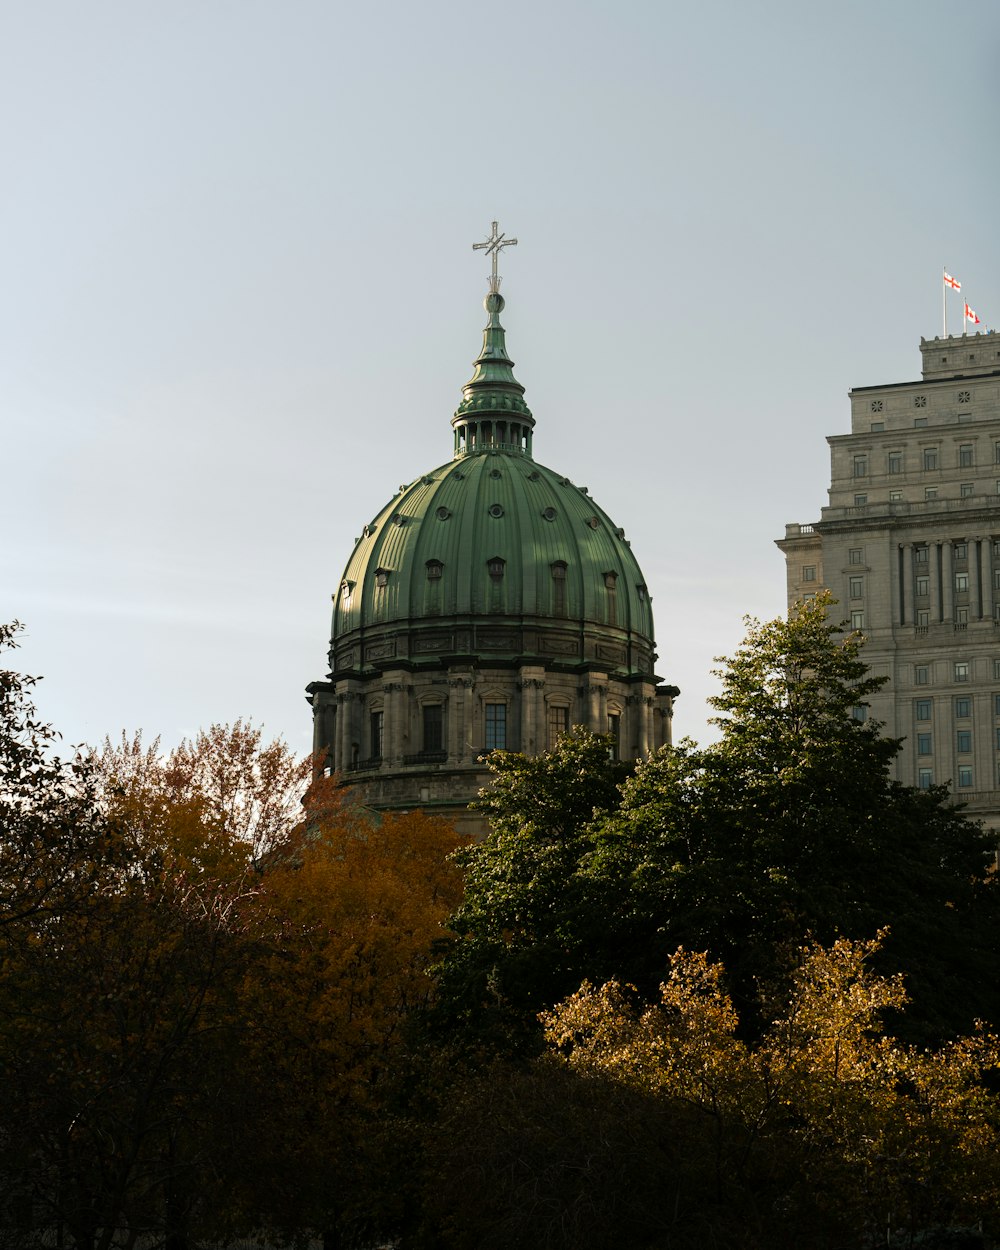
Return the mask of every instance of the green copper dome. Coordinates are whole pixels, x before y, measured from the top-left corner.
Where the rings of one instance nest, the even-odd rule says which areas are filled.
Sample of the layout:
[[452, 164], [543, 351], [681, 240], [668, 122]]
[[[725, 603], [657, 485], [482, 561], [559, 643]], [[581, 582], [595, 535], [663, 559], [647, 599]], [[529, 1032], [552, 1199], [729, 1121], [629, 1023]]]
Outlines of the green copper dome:
[[499, 318], [505, 302], [495, 289], [483, 301], [488, 315], [481, 351], [452, 422], [455, 458], [406, 485], [363, 529], [334, 598], [330, 676], [361, 673], [402, 660], [412, 666], [439, 663], [450, 655], [479, 656], [489, 651], [491, 664], [499, 660], [595, 666], [634, 677], [653, 673], [653, 619], [644, 577], [621, 530], [581, 487], [535, 461], [530, 453], [535, 422], [514, 376]]

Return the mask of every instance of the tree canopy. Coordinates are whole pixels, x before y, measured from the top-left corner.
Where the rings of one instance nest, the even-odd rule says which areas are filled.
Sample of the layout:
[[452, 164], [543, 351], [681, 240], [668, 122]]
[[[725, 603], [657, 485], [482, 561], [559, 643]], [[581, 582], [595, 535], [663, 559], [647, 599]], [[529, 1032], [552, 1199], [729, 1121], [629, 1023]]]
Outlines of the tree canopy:
[[[55, 754], [58, 732], [38, 718], [30, 696], [37, 679], [6, 668], [0, 668], [0, 929], [78, 906], [88, 895], [96, 863], [111, 854], [106, 829], [96, 809], [92, 775], [78, 759], [66, 761]], [[0, 654], [15, 647], [22, 627], [18, 621], [0, 625]]]
[[497, 786], [482, 802], [495, 821], [487, 839], [463, 853], [467, 897], [452, 923], [459, 940], [440, 966], [444, 1000], [459, 1003], [454, 1016], [489, 1027], [505, 1014], [503, 1031], [541, 1044], [534, 1016], [563, 996], [574, 977], [601, 982], [615, 976], [652, 993], [665, 957], [680, 944], [723, 960], [746, 1028], [760, 1027], [787, 987], [796, 949], [804, 939], [868, 938], [888, 926], [884, 964], [906, 972], [914, 1004], [908, 1026], [928, 1038], [967, 1028], [979, 1016], [996, 1019], [997, 885], [985, 870], [988, 841], [940, 788], [922, 792], [893, 781], [890, 768], [899, 744], [883, 736], [876, 721], [858, 714], [882, 682], [868, 674], [860, 654], [864, 639], [829, 620], [830, 602], [821, 596], [787, 620], [749, 624], [745, 643], [721, 668], [722, 692], [713, 700], [722, 737], [704, 749], [686, 741], [655, 753], [618, 786], [604, 741], [580, 732], [542, 760], [502, 757], [495, 763]]
[[972, 1016], [996, 1021], [996, 881], [985, 869], [985, 839], [941, 790], [916, 791], [891, 780], [895, 745], [859, 714], [878, 685], [864, 670], [860, 637], [838, 630], [821, 602], [786, 622], [751, 623], [745, 645], [720, 669], [719, 742], [663, 749], [633, 768], [614, 761], [611, 740], [577, 732], [537, 759], [493, 753], [494, 783], [479, 800], [493, 831], [476, 845], [419, 811], [374, 815], [350, 802], [334, 777], [303, 790], [309, 765], [244, 722], [212, 727], [169, 753], [135, 735], [63, 762], [31, 703], [31, 678], [0, 670], [0, 1241], [15, 1250], [45, 1241], [81, 1250], [126, 1250], [154, 1241], [169, 1250], [263, 1233], [277, 1246], [319, 1236], [328, 1250], [356, 1250], [393, 1240], [404, 1250], [677, 1248], [800, 1244], [835, 1250], [918, 1243], [990, 1220], [1000, 1204], [998, 1040]]
[[562, 737], [551, 751], [534, 758], [510, 752], [493, 752], [488, 761], [495, 780], [475, 805], [490, 817], [492, 831], [483, 841], [466, 847], [455, 856], [465, 875], [465, 897], [449, 923], [460, 939], [436, 969], [442, 998], [440, 1013], [447, 1029], [458, 1025], [485, 1039], [509, 1035], [513, 1045], [535, 1031], [536, 1011], [577, 987], [590, 968], [596, 939], [593, 892], [579, 879], [578, 868], [594, 848], [593, 823], [620, 801], [618, 786], [629, 770], [611, 757], [610, 740], [585, 733]]
[[882, 1245], [976, 1245], [983, 1224], [992, 1232], [1000, 1202], [1000, 1104], [991, 1084], [1000, 1063], [1000, 1039], [981, 1031], [929, 1052], [903, 1044], [883, 1032], [883, 1016], [907, 1006], [901, 976], [883, 977], [872, 968], [880, 940], [811, 944], [798, 950], [788, 996], [776, 1017], [752, 1043], [744, 1040], [723, 967], [683, 948], [674, 953], [655, 1002], [617, 982], [583, 987], [543, 1016], [549, 1049], [528, 1066], [499, 1064], [467, 1085], [431, 1141], [438, 1175], [446, 1179], [436, 1200], [454, 1250], [517, 1250], [543, 1245], [599, 1250], [619, 1245], [694, 1250], [710, 1245], [744, 1248], [802, 1245], [821, 1250]]
[[380, 819], [337, 798], [325, 779], [301, 802], [309, 765], [244, 723], [216, 727], [167, 754], [137, 735], [64, 764], [50, 754], [56, 734], [38, 720], [30, 701], [31, 680], [3, 670], [0, 685], [0, 1233], [4, 1245], [36, 1245], [40, 1237], [81, 1250], [110, 1250], [154, 1239], [171, 1250], [268, 1228], [291, 1239], [307, 1228], [323, 1233], [328, 1245], [394, 1217], [392, 1167], [400, 1162], [391, 1109], [409, 1019], [425, 1006], [433, 987], [426, 971], [460, 895], [460, 873], [448, 857], [462, 842], [447, 825], [414, 812]]

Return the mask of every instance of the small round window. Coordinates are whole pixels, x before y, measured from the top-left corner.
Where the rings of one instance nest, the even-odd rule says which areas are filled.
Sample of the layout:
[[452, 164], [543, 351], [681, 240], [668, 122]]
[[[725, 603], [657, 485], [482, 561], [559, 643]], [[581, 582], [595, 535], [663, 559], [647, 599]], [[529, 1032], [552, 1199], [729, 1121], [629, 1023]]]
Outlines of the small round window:
[[494, 503], [488, 508], [489, 515], [494, 518], [499, 518], [504, 516], [504, 507], [498, 503]]
[[548, 506], [542, 512], [542, 517], [547, 521], [551, 522], [555, 520], [557, 515], [557, 511], [554, 507]]
[[502, 476], [501, 471], [495, 468], [490, 471], [490, 477], [493, 479], [500, 479]]
[[451, 516], [451, 511], [446, 507], [442, 506], [437, 508], [436, 513], [437, 518], [442, 521], [448, 520]]
[[587, 524], [592, 530], [596, 530], [599, 526], [599, 519], [596, 515], [589, 518]]

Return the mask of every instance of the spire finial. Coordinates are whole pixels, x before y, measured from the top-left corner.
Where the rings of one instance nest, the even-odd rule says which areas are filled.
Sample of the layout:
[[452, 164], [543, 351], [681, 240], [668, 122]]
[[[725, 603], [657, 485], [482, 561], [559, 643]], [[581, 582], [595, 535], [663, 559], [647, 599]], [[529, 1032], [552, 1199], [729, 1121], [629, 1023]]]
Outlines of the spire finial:
[[484, 242], [472, 244], [474, 250], [485, 249], [492, 260], [492, 272], [490, 280], [490, 293], [498, 293], [501, 279], [498, 277], [497, 268], [498, 257], [501, 249], [506, 246], [517, 245], [518, 239], [506, 239], [503, 234], [498, 233], [498, 223], [493, 221], [490, 237]]

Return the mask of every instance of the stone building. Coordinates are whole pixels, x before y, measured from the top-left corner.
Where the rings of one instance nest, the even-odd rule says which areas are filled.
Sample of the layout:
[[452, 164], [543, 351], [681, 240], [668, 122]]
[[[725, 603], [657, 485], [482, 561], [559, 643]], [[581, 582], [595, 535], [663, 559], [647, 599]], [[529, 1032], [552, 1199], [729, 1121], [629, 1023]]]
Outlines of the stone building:
[[870, 708], [890, 736], [905, 739], [896, 766], [899, 781], [919, 786], [950, 782], [955, 796], [992, 828], [1000, 828], [1000, 335], [992, 333], [921, 340], [921, 380], [851, 390], [851, 433], [830, 437], [832, 467], [829, 504], [813, 524], [790, 524], [778, 546], [785, 554], [789, 606], [826, 586], [837, 599], [844, 618], [867, 635], [866, 657], [874, 673], [890, 679]]
[[375, 809], [420, 807], [445, 813], [468, 829], [478, 824], [464, 809], [490, 777], [482, 757], [496, 748], [537, 754], [551, 747], [560, 733], [577, 724], [611, 735], [622, 757], [638, 758], [670, 740], [672, 703], [678, 691], [656, 676], [652, 609], [647, 585], [623, 532], [586, 491], [533, 459], [534, 420], [513, 373], [500, 316], [504, 306], [494, 268], [482, 349], [452, 422], [452, 459], [402, 487], [362, 531], [334, 597], [328, 677], [309, 686], [317, 758]]

